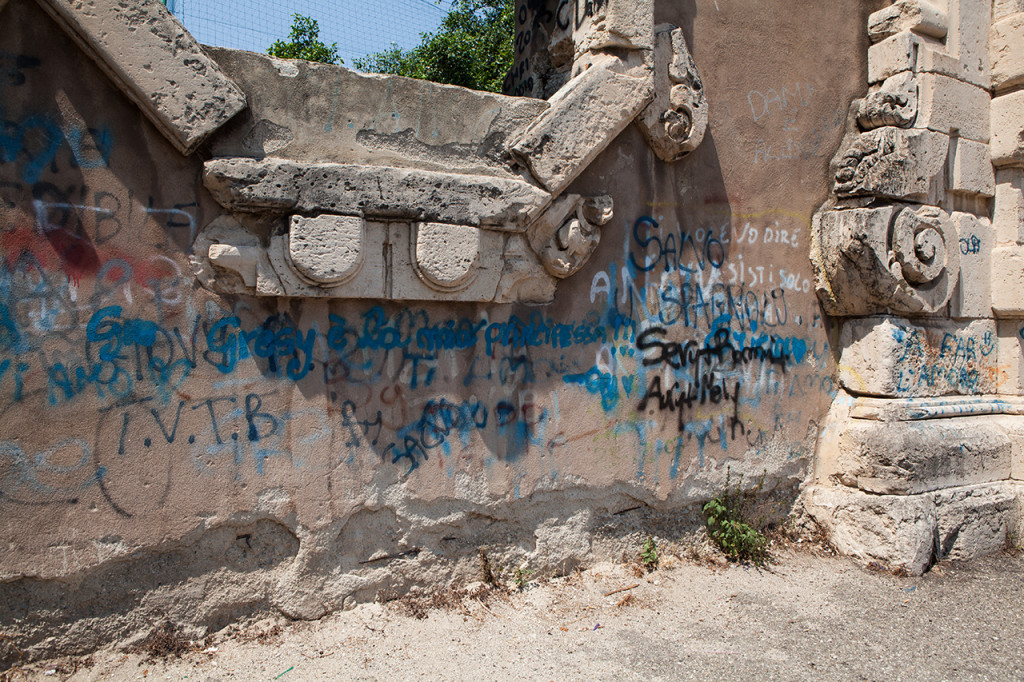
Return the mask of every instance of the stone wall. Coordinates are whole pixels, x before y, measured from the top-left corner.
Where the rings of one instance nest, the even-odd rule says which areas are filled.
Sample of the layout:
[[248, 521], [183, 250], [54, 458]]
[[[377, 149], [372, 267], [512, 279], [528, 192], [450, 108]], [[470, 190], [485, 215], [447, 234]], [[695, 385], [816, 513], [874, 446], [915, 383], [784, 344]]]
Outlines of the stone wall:
[[834, 191], [815, 219], [811, 256], [817, 268], [816, 285], [824, 308], [838, 323], [839, 392], [819, 441], [814, 484], [807, 491], [807, 509], [827, 529], [840, 551], [919, 573], [941, 558], [966, 558], [996, 551], [1020, 537], [1020, 436], [1024, 424], [1019, 377], [1021, 316], [1018, 257], [1021, 110], [1017, 89], [1023, 71], [1020, 5], [986, 0], [952, 0], [937, 4], [921, 0], [897, 2], [869, 16], [868, 95], [856, 103], [857, 123], [834, 160]]
[[[639, 531], [677, 539], [698, 525], [697, 507], [731, 481], [762, 482], [778, 513], [787, 513], [813, 466], [819, 433], [844, 380], [832, 352], [845, 338], [819, 306], [811, 261], [812, 219], [834, 184], [829, 162], [855, 121], [868, 78], [868, 17], [885, 3], [737, 2], [576, 3], [569, 37], [542, 30], [520, 40], [522, 60], [540, 34], [567, 50], [556, 64], [533, 61], [545, 84], [509, 97], [214, 48], [201, 51], [156, 1], [137, 3], [142, 23], [101, 2], [101, 29], [63, 0], [10, 0], [0, 10], [0, 494], [5, 550], [0, 557], [0, 623], [33, 655], [136, 633], [164, 617], [200, 630], [264, 609], [311, 619], [380, 594], [477, 579], [481, 546], [498, 567], [529, 566], [548, 575], [634, 549]], [[964, 371], [942, 372], [943, 381], [983, 392], [1006, 363], [979, 359]], [[925, 362], [942, 362], [949, 344], [914, 328]], [[523, 6], [549, 26], [569, 5], [531, 2]], [[963, 327], [979, 356], [994, 329]], [[984, 449], [977, 461], [1001, 463], [1010, 457]]]

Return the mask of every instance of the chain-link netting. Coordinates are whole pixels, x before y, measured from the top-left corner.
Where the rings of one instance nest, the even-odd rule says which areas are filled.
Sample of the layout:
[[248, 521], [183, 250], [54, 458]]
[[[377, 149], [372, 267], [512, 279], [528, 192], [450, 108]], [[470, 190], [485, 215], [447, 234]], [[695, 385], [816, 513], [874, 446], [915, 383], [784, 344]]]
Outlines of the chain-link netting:
[[347, 65], [352, 66], [353, 59], [386, 49], [394, 43], [406, 50], [420, 43], [420, 33], [435, 30], [450, 8], [451, 0], [299, 0], [287, 3], [271, 0], [166, 0], [166, 5], [200, 43], [263, 52], [277, 39], [287, 41], [294, 13], [314, 18], [319, 24], [321, 41], [329, 45], [337, 43], [339, 54]]

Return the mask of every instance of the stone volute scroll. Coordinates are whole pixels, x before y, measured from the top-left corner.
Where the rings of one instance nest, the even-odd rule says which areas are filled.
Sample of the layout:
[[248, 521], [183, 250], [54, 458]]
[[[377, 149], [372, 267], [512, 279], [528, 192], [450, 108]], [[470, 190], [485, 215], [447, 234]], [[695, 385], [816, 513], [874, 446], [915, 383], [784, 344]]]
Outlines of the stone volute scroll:
[[699, 145], [708, 122], [703, 85], [679, 28], [653, 25], [653, 0], [598, 5], [568, 33], [552, 35], [561, 50], [572, 44], [564, 85], [546, 101], [478, 92], [398, 77], [357, 74], [342, 67], [285, 61], [249, 53], [211, 48], [211, 53], [248, 95], [249, 109], [213, 147], [213, 158], [205, 163], [204, 185], [228, 213], [202, 229], [194, 242], [193, 268], [200, 283], [216, 291], [290, 297], [543, 303], [552, 301], [558, 282], [582, 270], [599, 244], [601, 229], [612, 220], [614, 209], [610, 197], [568, 194], [569, 186], [626, 127], [636, 121], [660, 159], [676, 162]]

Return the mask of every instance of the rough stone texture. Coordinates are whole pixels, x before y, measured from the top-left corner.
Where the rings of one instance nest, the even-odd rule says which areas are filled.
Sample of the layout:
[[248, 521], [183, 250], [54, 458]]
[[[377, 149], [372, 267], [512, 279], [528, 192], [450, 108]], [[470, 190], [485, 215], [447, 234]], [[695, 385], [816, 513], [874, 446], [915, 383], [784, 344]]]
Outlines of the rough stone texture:
[[917, 70], [917, 63], [914, 58], [919, 54], [920, 46], [920, 38], [908, 31], [901, 31], [872, 46], [868, 52], [868, 82], [872, 84], [880, 82], [900, 72]]
[[1021, 486], [1006, 482], [960, 487], [917, 495], [874, 495], [846, 487], [810, 486], [804, 493], [805, 507], [812, 517], [831, 532], [831, 540], [838, 550], [866, 561], [878, 561], [894, 568], [903, 568], [910, 574], [919, 575], [929, 568], [934, 561], [945, 558], [964, 559], [990, 554], [1006, 547], [1008, 534], [1019, 523], [1017, 502], [1021, 492]]
[[600, 242], [600, 227], [608, 223], [613, 213], [611, 197], [601, 197], [584, 200], [578, 195], [571, 194], [560, 197], [543, 216], [531, 226], [528, 237], [531, 248], [540, 256], [541, 263], [551, 276], [562, 278], [572, 275], [585, 265]]
[[917, 82], [912, 72], [901, 72], [888, 78], [860, 102], [857, 121], [861, 128], [868, 130], [887, 126], [908, 127], [916, 120], [918, 105]]
[[998, 394], [1009, 395], [1024, 395], [1024, 339], [1019, 334], [1021, 327], [1021, 320], [997, 320], [998, 338], [998, 371], [996, 375], [997, 388]]
[[1000, 284], [992, 288], [992, 310], [996, 316], [1017, 318], [1024, 317], [1024, 269], [1024, 249], [1017, 245], [995, 246], [992, 255], [992, 280]]
[[988, 145], [963, 138], [955, 138], [950, 142], [953, 163], [949, 173], [947, 191], [984, 197], [993, 197], [995, 193], [995, 175]]
[[[247, 245], [246, 232], [235, 220], [233, 230], [221, 221], [206, 242], [206, 257], [197, 253], [191, 262], [202, 283], [212, 290], [280, 297], [383, 299], [423, 301], [436, 300], [487, 302], [495, 299], [503, 269], [506, 235], [469, 226], [434, 223], [379, 222], [341, 216], [319, 216], [313, 219], [292, 216], [290, 233], [271, 237], [269, 250]], [[241, 290], [204, 276], [208, 264], [237, 273], [246, 285]], [[522, 300], [542, 303], [554, 293], [548, 292], [542, 296], [529, 296]], [[533, 256], [534, 268], [540, 268]]]
[[990, 95], [986, 89], [941, 74], [923, 73], [918, 75], [919, 89], [919, 107], [916, 125], [947, 134], [958, 130], [960, 137], [987, 144], [990, 137], [990, 116], [989, 111]]
[[937, 557], [952, 559], [968, 559], [993, 553], [1005, 549], [1008, 545], [1009, 535], [1019, 522], [1017, 506], [1019, 491], [1016, 486], [1004, 484], [993, 484], [950, 489], [936, 492], [934, 496], [937, 512]]
[[654, 94], [652, 83], [647, 79], [623, 75], [598, 65], [571, 79], [548, 103], [552, 106], [538, 117], [510, 147], [512, 152], [544, 187], [557, 196], [622, 132], [651, 100]]
[[897, 568], [901, 568], [914, 575], [920, 575], [931, 566], [934, 556], [934, 536], [937, 525], [937, 514], [931, 495], [874, 495], [846, 487], [824, 486], [811, 486], [804, 493], [805, 507], [812, 517], [829, 532], [830, 541], [841, 552], [867, 562], [876, 561]]
[[997, 92], [1024, 84], [1024, 41], [1020, 40], [1024, 32], [1024, 12], [1013, 14], [993, 23], [991, 31], [990, 42], [992, 87]]
[[209, 58], [191, 36], [158, 0], [138, 0], [129, 4], [110, 2], [73, 2], [69, 0], [43, 0], [40, 4], [67, 32], [172, 143], [184, 154], [190, 154], [205, 138], [246, 107], [246, 100], [240, 88], [221, 72], [216, 63]]
[[841, 196], [872, 195], [894, 199], [923, 201], [936, 193], [936, 184], [941, 183], [946, 163], [949, 141], [946, 135], [924, 130], [905, 130], [894, 127], [883, 127], [862, 134], [853, 140], [837, 162], [835, 192]]
[[[868, 94], [850, 113], [865, 132], [849, 140], [835, 161], [836, 187], [814, 223], [811, 257], [816, 266], [816, 289], [826, 311], [842, 317], [838, 337], [840, 392], [818, 440], [815, 487], [808, 496], [841, 550], [922, 571], [936, 558], [976, 556], [1001, 549], [1016, 518], [1016, 489], [1006, 483], [1013, 471], [1023, 414], [1020, 341], [1008, 321], [992, 319], [1024, 308], [1018, 300], [1024, 261], [1018, 252], [1022, 225], [1017, 176], [992, 167], [1013, 164], [1014, 129], [1013, 101], [991, 100], [991, 89], [1009, 69], [993, 54], [1001, 35], [990, 23], [1006, 15], [1010, 4], [983, 0], [952, 0], [940, 3], [899, 1], [869, 17]], [[943, 138], [942, 146], [927, 154], [925, 129]], [[892, 202], [901, 200], [929, 204], [913, 213]], [[920, 317], [910, 320], [890, 316], [897, 311]], [[928, 173], [915, 172], [930, 158]], [[919, 135], [916, 150], [905, 143]]]
[[442, 290], [447, 289], [460, 288], [467, 283], [478, 263], [482, 244], [481, 230], [471, 226], [436, 223], [421, 223], [415, 227], [415, 243], [412, 250], [417, 271], [424, 280]]
[[947, 2], [949, 22], [949, 30], [946, 42], [946, 50], [956, 65], [956, 71], [945, 74], [986, 89], [990, 88], [990, 69], [989, 40], [991, 20], [992, 0], [956, 0]]
[[993, 213], [993, 226], [995, 230], [997, 242], [1001, 244], [1024, 244], [1024, 170], [1020, 169], [1010, 168], [997, 171], [996, 176], [997, 185]]
[[812, 233], [811, 259], [817, 267], [816, 288], [825, 310], [834, 315], [868, 315], [889, 310], [911, 313], [931, 313], [942, 310], [953, 294], [960, 272], [960, 247], [955, 223], [938, 208], [883, 206], [875, 209], [850, 209], [824, 212], [816, 216]]
[[338, 285], [355, 277], [359, 272], [367, 251], [365, 221], [358, 217], [336, 216], [325, 215], [311, 218], [292, 216], [289, 229], [288, 254], [292, 265], [298, 273], [316, 285]]
[[858, 419], [865, 419], [888, 422], [897, 421], [910, 421], [959, 417], [994, 415], [990, 423], [998, 423], [1006, 429], [1006, 425], [999, 415], [1024, 415], [1024, 399], [1002, 395], [981, 395], [979, 396], [949, 396], [925, 398], [919, 397], [900, 399], [861, 397], [854, 398], [849, 408], [849, 416]]
[[851, 419], [836, 445], [837, 456], [830, 461], [819, 461], [817, 470], [820, 477], [874, 494], [901, 495], [928, 492], [950, 487], [998, 481], [1010, 478], [1011, 438], [987, 416], [942, 419], [930, 419], [908, 422], [884, 422], [860, 419]]
[[912, 321], [894, 317], [852, 318], [843, 322], [839, 340], [840, 348], [839, 380], [841, 385], [852, 393], [885, 397], [916, 397], [960, 394], [964, 395], [996, 393], [997, 342], [996, 326], [994, 320], [975, 320], [964, 322], [937, 319]]
[[208, 48], [212, 57], [248, 94], [249, 108], [211, 141], [211, 152], [218, 157], [238, 156], [260, 158], [270, 155], [304, 163], [330, 162], [405, 167], [477, 175], [514, 176], [503, 158], [504, 144], [550, 106], [544, 100], [509, 97], [401, 77], [363, 74], [339, 66], [278, 59], [239, 50]]
[[222, 205], [234, 211], [255, 213], [316, 212], [360, 213], [379, 218], [434, 221], [457, 224], [480, 224], [508, 230], [522, 230], [551, 201], [548, 194], [525, 182], [487, 176], [464, 176], [423, 170], [334, 164], [301, 165], [279, 160], [259, 161], [239, 158], [206, 162], [204, 178], [206, 186]]
[[972, 214], [954, 211], [952, 218], [959, 236], [960, 268], [957, 289], [950, 302], [950, 317], [955, 318], [992, 318], [992, 294], [993, 290], [992, 263], [995, 234], [992, 226], [987, 218], [978, 218]]
[[655, 98], [644, 110], [638, 120], [641, 130], [661, 160], [671, 163], [679, 160], [698, 146], [703, 139], [708, 123], [708, 110], [707, 99], [699, 73], [686, 45], [682, 29], [664, 26], [657, 29], [654, 56], [654, 78]]
[[1008, 166], [1024, 166], [1024, 109], [1024, 91], [1018, 91], [994, 98], [991, 103], [991, 152], [993, 163], [997, 168]]
[[992, 5], [992, 18], [995, 23], [1014, 13], [1024, 12], [1024, 0], [993, 0]]
[[[635, 50], [651, 50], [654, 45], [654, 10], [655, 0], [633, 0], [629, 2], [613, 2], [595, 3], [579, 16], [575, 17], [573, 40], [575, 44], [575, 53], [579, 58], [586, 52], [618, 49]], [[578, 4], [576, 11], [580, 12]]]
[[940, 39], [946, 38], [949, 23], [947, 13], [943, 8], [925, 0], [899, 0], [869, 16], [868, 35], [874, 43], [906, 30]]
[[392, 222], [389, 237], [391, 253], [388, 298], [396, 300], [479, 301], [487, 302], [494, 299], [503, 268], [502, 258], [506, 236], [498, 232], [481, 230], [471, 226], [422, 223], [411, 226]]
[[309, 241], [299, 242], [289, 233], [272, 237], [266, 256], [258, 261], [256, 292], [246, 292], [267, 296], [296, 296], [346, 298], [384, 298], [387, 294], [389, 281], [385, 247], [388, 242], [388, 224], [338, 216], [318, 216], [317, 220], [322, 224], [340, 223], [340, 225], [351, 226], [357, 223], [361, 226], [361, 257], [354, 266], [355, 270], [346, 272], [345, 276], [326, 279], [309, 276], [315, 262], [317, 272], [325, 272], [329, 269], [316, 262], [316, 254], [306, 251], [311, 245]]
[[[901, 71], [913, 71], [919, 74], [940, 74], [977, 87], [990, 88], [989, 27], [989, 0], [954, 0], [946, 6], [948, 12], [929, 10], [927, 14], [901, 11], [913, 7], [919, 3], [900, 3], [880, 11], [877, 38], [885, 37], [868, 50], [869, 83], [877, 83]], [[943, 18], [948, 27], [943, 41], [934, 35], [942, 31]], [[916, 27], [912, 24], [919, 20], [925, 22]], [[900, 32], [892, 31], [900, 23]]]

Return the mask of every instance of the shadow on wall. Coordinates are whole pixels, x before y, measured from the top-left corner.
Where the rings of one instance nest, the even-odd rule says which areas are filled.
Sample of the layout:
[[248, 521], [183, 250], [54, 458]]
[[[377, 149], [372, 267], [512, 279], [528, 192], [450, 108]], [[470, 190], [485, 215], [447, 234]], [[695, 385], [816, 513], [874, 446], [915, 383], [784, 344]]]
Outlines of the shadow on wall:
[[[272, 520], [260, 520], [245, 524], [220, 526], [203, 531], [200, 536], [126, 555], [117, 538], [104, 538], [95, 543], [97, 553], [105, 553], [108, 559], [99, 568], [57, 580], [23, 579], [4, 585], [0, 609], [0, 623], [19, 636], [17, 643], [30, 651], [29, 658], [68, 653], [67, 643], [77, 652], [89, 652], [109, 642], [123, 640], [166, 621], [191, 625], [206, 632], [218, 630], [251, 614], [271, 611], [270, 598], [283, 569], [298, 553], [299, 541], [284, 525]], [[13, 640], [6, 638], [0, 644], [0, 663], [15, 664], [22, 658]], [[93, 628], [81, 628], [80, 621], [92, 621], [103, 624]], [[183, 598], [188, 594], [203, 595], [196, 599]]]

